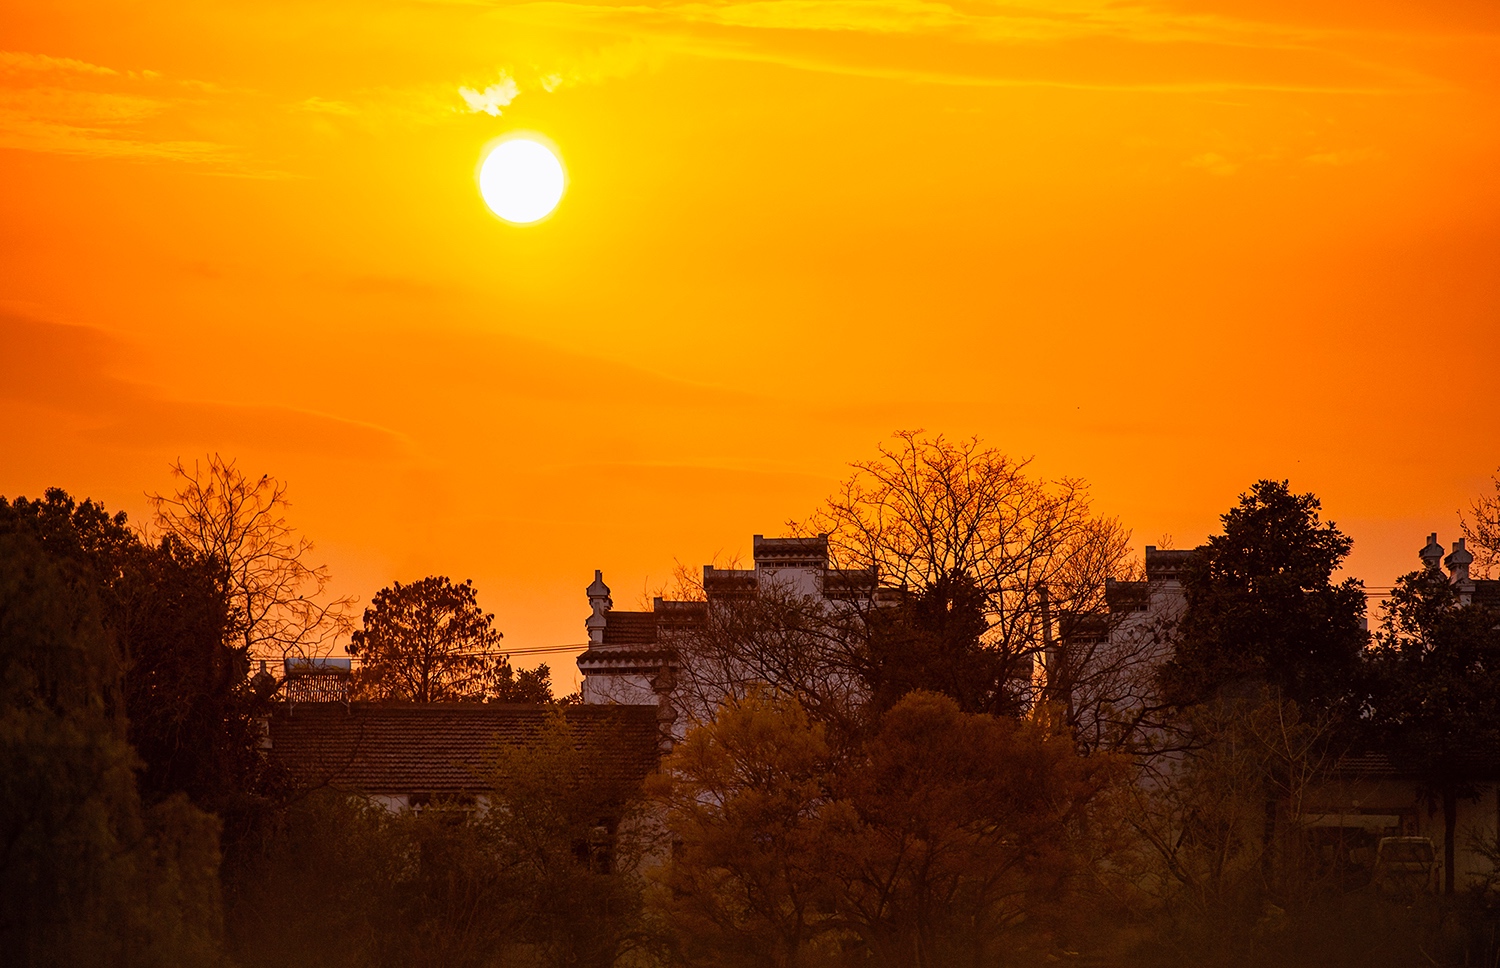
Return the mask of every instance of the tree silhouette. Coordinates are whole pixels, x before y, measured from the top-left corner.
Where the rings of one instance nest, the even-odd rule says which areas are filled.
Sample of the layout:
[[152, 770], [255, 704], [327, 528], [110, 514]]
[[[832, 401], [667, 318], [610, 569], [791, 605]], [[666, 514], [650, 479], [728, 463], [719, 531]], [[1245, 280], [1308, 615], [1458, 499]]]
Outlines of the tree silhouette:
[[1445, 892], [1453, 893], [1457, 800], [1472, 793], [1475, 781], [1493, 779], [1500, 750], [1500, 611], [1481, 605], [1462, 605], [1453, 584], [1439, 569], [1412, 572], [1400, 578], [1388, 603], [1371, 655], [1372, 681], [1369, 724], [1402, 764], [1415, 771], [1442, 802], [1445, 821]]
[[845, 750], [793, 700], [759, 692], [722, 707], [716, 719], [691, 732], [665, 762], [655, 788], [664, 801], [675, 850], [664, 880], [671, 893], [662, 899], [689, 964], [779, 966], [843, 963], [881, 966], [993, 964], [1030, 950], [1029, 962], [1045, 956], [1073, 875], [1104, 856], [1082, 822], [1084, 810], [1110, 782], [1119, 763], [1112, 756], [1079, 757], [1070, 738], [1008, 717], [964, 713], [950, 697], [921, 691], [909, 693], [884, 713], [874, 732]]
[[353, 633], [348, 649], [350, 655], [363, 660], [355, 684], [355, 696], [366, 700], [428, 703], [450, 701], [548, 702], [550, 698], [550, 673], [545, 664], [534, 670], [514, 671], [498, 646], [503, 634], [493, 627], [494, 615], [481, 610], [471, 580], [456, 584], [443, 576], [430, 576], [409, 584], [395, 582], [375, 594], [363, 615], [363, 628]]
[[1106, 578], [1134, 578], [1127, 531], [1114, 519], [1094, 516], [1082, 480], [1039, 481], [1027, 475], [1028, 461], [1015, 460], [973, 438], [960, 442], [904, 430], [873, 459], [853, 463], [854, 472], [818, 512], [789, 526], [798, 535], [827, 534], [831, 554], [841, 568], [876, 568], [882, 584], [921, 593], [957, 575], [967, 576], [981, 596], [986, 627], [982, 641], [1006, 666], [1005, 675], [1015, 686], [1029, 686], [1032, 660], [1042, 652], [1044, 615], [1048, 608], [1078, 616], [1108, 616], [1104, 595]]
[[149, 807], [141, 803], [133, 771], [138, 762], [127, 742], [123, 676], [127, 662], [108, 623], [92, 571], [34, 534], [0, 528], [0, 817], [0, 946], [6, 965], [218, 965], [219, 904], [217, 822], [177, 795]]
[[186, 793], [199, 807], [219, 812], [262, 791], [266, 777], [255, 718], [265, 710], [265, 696], [255, 694], [246, 678], [250, 662], [243, 642], [225, 634], [231, 617], [215, 564], [168, 536], [155, 546], [143, 542], [122, 513], [111, 515], [93, 500], [78, 502], [55, 487], [41, 500], [0, 500], [0, 532], [22, 533], [39, 541], [50, 559], [83, 572], [98, 601], [102, 621], [122, 650], [125, 663], [123, 700], [131, 741], [142, 760], [138, 780], [142, 797], [151, 804], [177, 793]]
[[885, 711], [911, 691], [922, 690], [941, 693], [954, 699], [965, 712], [1018, 713], [1021, 703], [1003, 656], [984, 647], [984, 600], [972, 579], [962, 572], [953, 572], [893, 607], [873, 610], [869, 616], [869, 627], [859, 667], [876, 709]]
[[1262, 682], [1301, 704], [1323, 709], [1347, 699], [1354, 688], [1359, 659], [1368, 638], [1363, 626], [1365, 606], [1362, 583], [1352, 578], [1334, 584], [1332, 576], [1350, 552], [1353, 542], [1332, 523], [1320, 521], [1320, 501], [1312, 494], [1293, 494], [1286, 481], [1260, 480], [1222, 518], [1225, 532], [1214, 536], [1193, 556], [1183, 580], [1187, 606], [1177, 628], [1176, 654], [1162, 672], [1168, 696], [1180, 704], [1201, 701], [1228, 684]]
[[155, 513], [154, 527], [214, 563], [231, 609], [229, 636], [242, 644], [252, 658], [274, 659], [327, 653], [337, 637], [350, 631], [353, 599], [328, 596], [330, 576], [327, 566], [308, 563], [314, 544], [288, 524], [284, 513], [289, 504], [286, 485], [269, 475], [248, 478], [235, 464], [214, 453], [204, 466], [195, 461], [190, 470], [180, 458], [171, 468], [180, 485], [174, 495], [148, 494]]

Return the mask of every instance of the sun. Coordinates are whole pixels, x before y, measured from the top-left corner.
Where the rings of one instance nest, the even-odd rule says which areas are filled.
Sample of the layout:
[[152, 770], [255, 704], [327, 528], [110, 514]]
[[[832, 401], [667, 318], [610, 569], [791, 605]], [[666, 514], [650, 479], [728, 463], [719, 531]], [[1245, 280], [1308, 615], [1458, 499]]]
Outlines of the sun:
[[517, 224], [531, 223], [546, 217], [555, 209], [563, 194], [566, 180], [561, 162], [551, 149], [538, 141], [525, 138], [513, 138], [501, 142], [489, 151], [481, 166], [478, 179], [481, 194], [488, 207], [503, 220]]

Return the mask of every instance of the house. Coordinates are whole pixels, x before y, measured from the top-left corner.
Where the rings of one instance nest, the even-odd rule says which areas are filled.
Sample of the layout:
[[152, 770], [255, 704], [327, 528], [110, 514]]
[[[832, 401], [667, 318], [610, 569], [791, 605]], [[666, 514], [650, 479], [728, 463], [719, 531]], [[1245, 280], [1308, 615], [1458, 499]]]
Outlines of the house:
[[1041, 696], [1055, 707], [1065, 710], [1067, 718], [1088, 748], [1129, 744], [1153, 728], [1153, 719], [1161, 707], [1156, 680], [1158, 668], [1173, 655], [1175, 625], [1187, 605], [1181, 577], [1194, 550], [1161, 549], [1148, 545], [1144, 552], [1145, 576], [1138, 580], [1106, 580], [1104, 614], [1059, 614], [1057, 637], [1044, 651], [1040, 678]]
[[281, 702], [269, 717], [262, 745], [271, 761], [283, 768], [299, 788], [327, 788], [362, 795], [393, 810], [420, 806], [434, 799], [475, 801], [485, 795], [496, 751], [504, 748], [534, 745], [552, 717], [561, 715], [584, 751], [626, 789], [636, 789], [657, 766], [660, 753], [655, 709], [649, 707], [591, 705], [552, 706], [473, 703], [402, 704], [327, 702]]
[[[577, 665], [583, 676], [581, 691], [585, 705], [608, 704], [656, 707], [663, 727], [681, 734], [685, 701], [678, 688], [684, 658], [680, 644], [704, 626], [714, 605], [751, 600], [774, 589], [781, 595], [818, 603], [832, 614], [853, 611], [882, 599], [875, 569], [841, 569], [831, 566], [827, 536], [769, 538], [753, 535], [753, 567], [733, 570], [704, 565], [702, 576], [703, 601], [679, 601], [656, 598], [650, 611], [616, 610], [600, 570], [586, 590], [591, 613], [585, 623], [589, 640], [589, 648], [578, 657]], [[686, 711], [699, 716], [706, 711], [694, 708]]]

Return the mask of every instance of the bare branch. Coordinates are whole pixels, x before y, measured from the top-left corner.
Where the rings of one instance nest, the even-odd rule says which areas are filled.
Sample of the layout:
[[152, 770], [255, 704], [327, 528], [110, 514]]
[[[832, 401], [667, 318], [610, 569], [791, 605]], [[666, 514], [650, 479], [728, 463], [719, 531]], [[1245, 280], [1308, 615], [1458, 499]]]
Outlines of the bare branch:
[[234, 462], [215, 454], [189, 468], [181, 458], [171, 466], [179, 487], [173, 495], [147, 494], [154, 512], [154, 532], [177, 541], [215, 562], [231, 608], [230, 638], [243, 646], [251, 657], [274, 660], [329, 654], [340, 637], [352, 629], [353, 598], [331, 596], [326, 592], [331, 579], [327, 566], [307, 563], [314, 544], [289, 525], [284, 512], [290, 505], [285, 484], [267, 474], [255, 479], [247, 477]]

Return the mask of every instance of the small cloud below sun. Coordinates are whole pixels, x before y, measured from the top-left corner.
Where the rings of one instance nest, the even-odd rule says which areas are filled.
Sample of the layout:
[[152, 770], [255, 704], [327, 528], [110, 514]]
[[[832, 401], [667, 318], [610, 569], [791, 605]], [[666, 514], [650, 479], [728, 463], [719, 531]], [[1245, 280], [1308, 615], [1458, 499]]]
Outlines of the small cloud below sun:
[[459, 88], [459, 93], [472, 113], [485, 113], [495, 117], [500, 116], [502, 108], [509, 106], [520, 93], [520, 87], [507, 71], [501, 71], [499, 81], [480, 90], [465, 86]]

